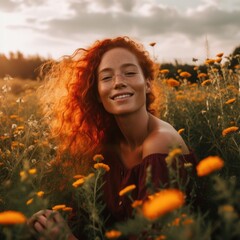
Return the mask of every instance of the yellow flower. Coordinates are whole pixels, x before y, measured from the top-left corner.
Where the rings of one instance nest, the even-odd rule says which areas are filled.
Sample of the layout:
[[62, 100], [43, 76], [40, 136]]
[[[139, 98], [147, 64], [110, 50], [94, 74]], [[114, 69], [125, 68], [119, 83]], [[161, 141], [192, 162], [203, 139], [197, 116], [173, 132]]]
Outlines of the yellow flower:
[[181, 85], [180, 84], [180, 82], [172, 78], [171, 78], [166, 81], [166, 82], [168, 86], [173, 87]]
[[97, 155], [94, 155], [93, 160], [96, 162], [102, 162], [104, 159], [103, 155], [99, 154], [95, 154]]
[[33, 175], [36, 174], [37, 170], [36, 168], [33, 168], [28, 170], [29, 174]]
[[15, 211], [3, 211], [5, 212], [0, 212], [0, 224], [4, 225], [21, 224], [26, 222], [27, 220], [27, 219], [22, 213]]
[[119, 231], [115, 230], [110, 230], [112, 231], [107, 231], [105, 234], [106, 238], [110, 239], [114, 239], [119, 237], [123, 234]]
[[224, 103], [226, 104], [230, 104], [236, 101], [236, 98], [233, 98], [228, 100]]
[[220, 58], [225, 54], [222, 52], [220, 54], [219, 52], [216, 56]]
[[107, 173], [110, 169], [110, 168], [107, 164], [101, 163], [96, 163], [95, 165], [94, 163], [94, 168], [97, 169], [102, 168], [100, 169], [104, 169]]
[[233, 126], [231, 127], [229, 127], [223, 130], [222, 132], [222, 136], [225, 136], [230, 133], [235, 132], [239, 129], [239, 127]]
[[197, 174], [199, 177], [204, 176], [209, 174], [215, 171], [219, 170], [224, 166], [224, 162], [220, 157], [216, 156], [210, 156], [206, 158], [205, 158], [199, 162], [197, 166], [196, 165]]
[[76, 188], [82, 185], [84, 182], [85, 181], [84, 178], [81, 178], [79, 179], [74, 182], [73, 182], [72, 186]]
[[180, 76], [183, 77], [187, 78], [191, 77], [191, 74], [188, 72], [184, 71], [180, 73]]
[[209, 79], [204, 81], [200, 84], [203, 86], [209, 85], [211, 82], [211, 80]]
[[205, 73], [199, 73], [198, 76], [198, 78], [206, 78], [207, 76], [207, 74]]
[[66, 207], [62, 209], [62, 210], [66, 212], [70, 212], [74, 209], [70, 207]]
[[44, 194], [44, 192], [42, 191], [40, 191], [35, 194], [39, 197], [42, 197]]
[[27, 179], [27, 175], [25, 171], [21, 171], [19, 174], [21, 178], [22, 182], [23, 181]]
[[175, 158], [182, 154], [182, 149], [180, 148], [176, 148], [172, 150], [171, 150], [168, 155], [165, 159], [166, 163], [169, 165], [171, 165], [174, 158]]
[[205, 62], [205, 64], [210, 65], [214, 64], [215, 62], [215, 60], [213, 59], [207, 59]]
[[168, 74], [169, 72], [169, 70], [167, 69], [163, 69], [159, 70], [159, 73], [162, 74]]
[[153, 42], [149, 43], [150, 46], [153, 47], [156, 45], [156, 42]]
[[84, 177], [84, 175], [78, 174], [72, 177], [75, 179], [85, 178]]
[[126, 187], [119, 192], [119, 196], [122, 196], [127, 194], [136, 188], [136, 185], [132, 184], [133, 185], [130, 185]]
[[61, 210], [67, 207], [65, 206], [67, 205], [62, 204], [60, 205], [56, 205], [52, 207], [52, 210], [57, 211], [57, 210]]
[[151, 199], [147, 201], [143, 204], [143, 214], [146, 218], [150, 220], [154, 220], [162, 216], [163, 215], [181, 207], [184, 203], [184, 195], [180, 190], [174, 189], [166, 189], [159, 192]]
[[143, 201], [141, 200], [136, 200], [131, 204], [132, 208], [135, 208], [142, 205]]
[[182, 128], [178, 130], [178, 133], [181, 134], [186, 130], [183, 128]]
[[26, 203], [26, 205], [30, 205], [33, 201], [33, 198], [29, 199]]

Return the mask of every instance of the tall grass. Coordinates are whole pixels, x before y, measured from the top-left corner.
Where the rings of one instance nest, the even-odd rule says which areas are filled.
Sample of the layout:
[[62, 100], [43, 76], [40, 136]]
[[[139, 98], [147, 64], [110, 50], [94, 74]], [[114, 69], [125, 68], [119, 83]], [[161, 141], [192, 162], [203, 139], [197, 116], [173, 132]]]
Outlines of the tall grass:
[[[6, 224], [1, 218], [1, 214], [9, 210], [23, 213], [27, 218], [39, 210], [59, 205], [63, 206], [60, 210], [66, 219], [71, 215], [72, 199], [75, 198], [75, 207], [79, 213], [80, 222], [85, 224], [89, 239], [103, 239], [107, 230], [106, 238], [136, 234], [141, 239], [240, 239], [240, 233], [240, 179], [239, 175], [240, 167], [240, 134], [239, 130], [240, 120], [240, 69], [238, 64], [234, 69], [229, 69], [230, 59], [222, 63], [219, 56], [215, 60], [211, 59], [206, 62], [208, 72], [202, 73], [196, 65], [197, 76], [196, 83], [188, 83], [189, 74], [179, 70], [176, 79], [168, 79], [168, 69], [160, 69], [156, 82], [164, 96], [160, 113], [160, 117], [173, 125], [196, 154], [198, 161], [210, 156], [217, 156], [224, 161], [224, 168], [202, 177], [195, 175], [192, 181], [192, 188], [187, 205], [183, 203], [155, 219], [148, 219], [143, 213], [142, 203], [135, 203], [134, 216], [124, 223], [115, 225], [112, 229], [105, 229], [104, 225], [105, 221], [101, 215], [105, 205], [101, 200], [102, 176], [106, 169], [102, 168], [92, 169], [92, 175], [86, 176], [69, 176], [65, 168], [72, 168], [64, 163], [61, 167], [55, 164], [55, 152], [57, 147], [48, 138], [49, 130], [39, 109], [35, 92], [41, 83], [36, 82], [19, 80], [8, 77], [0, 80], [1, 91], [0, 96], [0, 196], [0, 239], [31, 239], [31, 233], [25, 224]], [[151, 177], [149, 173], [145, 186], [151, 186]], [[78, 218], [72, 228], [77, 229]], [[82, 179], [81, 184], [74, 184], [78, 179]], [[192, 172], [191, 166], [185, 166]], [[127, 193], [131, 199], [131, 192]], [[171, 173], [171, 165], [168, 169]]]

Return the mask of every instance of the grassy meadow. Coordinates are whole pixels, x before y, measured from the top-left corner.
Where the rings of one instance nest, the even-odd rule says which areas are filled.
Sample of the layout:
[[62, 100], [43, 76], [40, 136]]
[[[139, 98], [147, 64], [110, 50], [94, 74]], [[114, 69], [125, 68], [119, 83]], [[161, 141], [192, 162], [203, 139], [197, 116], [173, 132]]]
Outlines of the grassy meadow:
[[[57, 146], [48, 139], [49, 131], [39, 107], [36, 92], [41, 83], [37, 81], [14, 79], [8, 76], [0, 80], [0, 227], [0, 239], [31, 239], [31, 233], [26, 225], [26, 220], [34, 213], [42, 209], [51, 208], [62, 213], [66, 219], [72, 214], [72, 206], [68, 196], [75, 196], [79, 218], [84, 218], [85, 229], [90, 239], [119, 239], [123, 236], [137, 235], [137, 239], [176, 240], [240, 239], [240, 99], [240, 63], [229, 69], [231, 59], [223, 58], [222, 54], [218, 54], [215, 59], [208, 59], [205, 63], [207, 67], [207, 72], [201, 72], [197, 64], [194, 69], [198, 76], [195, 83], [189, 83], [190, 73], [179, 69], [176, 78], [169, 78], [169, 70], [160, 68], [155, 83], [156, 95], [160, 94], [160, 102], [156, 102], [156, 106], [159, 110], [159, 117], [173, 125], [177, 129], [188, 145], [195, 152], [198, 162], [197, 168], [189, 164], [185, 164], [185, 168], [191, 173], [191, 187], [187, 203], [185, 197], [185, 185], [175, 190], [173, 184], [180, 180], [171, 165], [173, 159], [177, 160], [181, 150], [177, 148], [170, 151], [166, 161], [168, 166], [171, 183], [169, 188], [152, 192], [148, 202], [133, 201], [134, 217], [123, 223], [118, 224], [111, 229], [105, 229], [101, 214], [105, 205], [101, 201], [102, 175], [109, 170], [106, 165], [100, 163], [101, 155], [95, 157], [96, 162], [92, 171], [88, 176], [75, 175], [70, 177], [60, 168], [54, 165]], [[127, 194], [131, 199], [131, 192], [135, 186], [130, 186], [120, 194]], [[151, 189], [151, 178], [149, 174], [145, 184]], [[45, 232], [45, 239], [51, 239], [51, 233]], [[64, 229], [61, 238], [65, 239]]]

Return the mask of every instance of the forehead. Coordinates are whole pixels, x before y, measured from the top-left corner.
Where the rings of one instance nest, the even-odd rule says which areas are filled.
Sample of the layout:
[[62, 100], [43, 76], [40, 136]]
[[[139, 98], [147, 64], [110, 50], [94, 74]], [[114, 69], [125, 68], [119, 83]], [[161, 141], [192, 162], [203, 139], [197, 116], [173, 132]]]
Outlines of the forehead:
[[139, 66], [137, 58], [132, 52], [124, 48], [115, 48], [108, 51], [104, 54], [102, 58], [98, 69], [101, 71], [101, 69], [106, 68], [117, 68], [127, 64], [133, 64], [137, 66]]

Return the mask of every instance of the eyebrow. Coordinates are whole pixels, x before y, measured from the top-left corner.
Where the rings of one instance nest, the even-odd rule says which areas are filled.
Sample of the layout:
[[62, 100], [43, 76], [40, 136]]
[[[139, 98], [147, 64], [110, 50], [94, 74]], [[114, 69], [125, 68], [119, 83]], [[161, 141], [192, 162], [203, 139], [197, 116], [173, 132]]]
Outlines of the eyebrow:
[[[121, 64], [121, 68], [124, 68], [132, 66], [133, 67], [139, 67], [135, 64], [131, 63], [126, 63], [122, 65]], [[105, 72], [113, 71], [112, 70], [112, 68], [105, 68], [101, 70], [101, 72], [100, 70], [98, 74]]]

